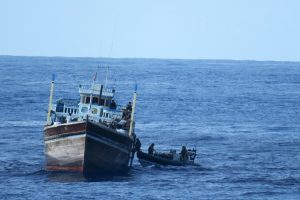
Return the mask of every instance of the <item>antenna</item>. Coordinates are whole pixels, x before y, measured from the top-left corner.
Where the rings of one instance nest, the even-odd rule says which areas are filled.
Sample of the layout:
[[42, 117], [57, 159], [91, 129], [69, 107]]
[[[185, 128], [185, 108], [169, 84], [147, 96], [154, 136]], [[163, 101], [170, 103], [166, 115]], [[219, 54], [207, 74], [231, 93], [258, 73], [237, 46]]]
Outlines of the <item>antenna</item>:
[[97, 71], [100, 76], [100, 64], [98, 64]]
[[106, 70], [106, 74], [104, 87], [106, 88], [107, 83], [108, 73], [109, 67], [107, 67]]
[[90, 99], [89, 108], [89, 112], [90, 114], [91, 106], [92, 106], [93, 94], [95, 83], [95, 82], [97, 78], [97, 72], [96, 72], [93, 77], [93, 81], [91, 89]]

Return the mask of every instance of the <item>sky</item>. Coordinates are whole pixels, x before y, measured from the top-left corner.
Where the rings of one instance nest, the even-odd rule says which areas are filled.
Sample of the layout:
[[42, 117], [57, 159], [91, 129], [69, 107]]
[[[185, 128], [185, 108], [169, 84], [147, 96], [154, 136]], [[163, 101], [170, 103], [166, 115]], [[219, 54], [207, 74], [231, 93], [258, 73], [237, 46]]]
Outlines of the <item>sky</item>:
[[300, 61], [300, 0], [294, 0], [106, 0], [14, 0], [0, 0], [0, 55], [49, 56], [88, 57], [139, 58], [205, 59], [261, 60], [290, 61]]

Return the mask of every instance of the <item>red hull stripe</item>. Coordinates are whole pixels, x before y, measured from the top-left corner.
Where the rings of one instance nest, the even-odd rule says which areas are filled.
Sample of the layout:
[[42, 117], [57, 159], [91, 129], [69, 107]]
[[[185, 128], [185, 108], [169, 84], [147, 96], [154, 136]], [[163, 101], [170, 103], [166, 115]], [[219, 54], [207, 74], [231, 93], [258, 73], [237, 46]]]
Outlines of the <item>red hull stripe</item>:
[[83, 171], [83, 167], [81, 166], [46, 166], [46, 170], [49, 171], [76, 171], [81, 172]]
[[49, 137], [45, 136], [45, 141], [51, 140], [59, 138], [67, 137], [77, 135], [85, 134], [87, 132], [77, 131], [79, 132], [74, 132], [59, 134], [60, 135], [47, 136]]

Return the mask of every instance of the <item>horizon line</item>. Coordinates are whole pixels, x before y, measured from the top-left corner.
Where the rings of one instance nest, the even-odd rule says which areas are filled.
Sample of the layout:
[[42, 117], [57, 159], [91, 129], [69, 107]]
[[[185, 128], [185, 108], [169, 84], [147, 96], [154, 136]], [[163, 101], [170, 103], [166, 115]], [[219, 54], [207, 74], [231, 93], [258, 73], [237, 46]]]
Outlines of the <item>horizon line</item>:
[[233, 61], [244, 62], [248, 61], [257, 62], [285, 62], [296, 63], [300, 63], [300, 60], [271, 60], [265, 59], [267, 60], [248, 59], [241, 59], [221, 58], [213, 58], [215, 59], [209, 58], [165, 58], [145, 57], [103, 57], [83, 56], [57, 56], [33, 55], [16, 55], [0, 54], [0, 57], [26, 57], [53, 58], [70, 58], [89, 59], [136, 59], [163, 60], [188, 60], [195, 61], [199, 60], [199, 61], [203, 60], [212, 61]]

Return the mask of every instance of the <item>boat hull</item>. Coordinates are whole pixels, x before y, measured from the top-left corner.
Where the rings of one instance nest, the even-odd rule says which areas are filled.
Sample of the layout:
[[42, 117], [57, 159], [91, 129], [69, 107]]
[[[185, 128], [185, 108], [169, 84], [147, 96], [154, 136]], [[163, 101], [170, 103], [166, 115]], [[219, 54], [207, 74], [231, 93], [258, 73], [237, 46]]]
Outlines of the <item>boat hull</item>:
[[152, 155], [145, 153], [141, 151], [138, 151], [137, 154], [137, 156], [141, 165], [145, 167], [153, 165], [158, 166], [181, 166], [190, 165], [194, 165], [194, 162], [190, 161], [170, 160], [172, 159], [170, 159], [164, 158], [160, 156], [156, 155]]
[[101, 124], [95, 123], [88, 123], [86, 130], [85, 150], [84, 157], [84, 162], [83, 164], [85, 173], [102, 173], [106, 174], [123, 173], [128, 171], [128, 166], [132, 150], [133, 144], [133, 139], [127, 135], [118, 133], [117, 131], [112, 132], [111, 129]]
[[98, 123], [89, 122], [80, 122], [67, 124], [63, 124], [58, 126], [45, 127], [44, 133], [45, 147], [45, 156], [46, 160], [45, 165], [46, 170], [51, 171], [79, 171], [85, 174], [105, 174], [124, 173], [128, 171], [128, 165], [132, 149], [133, 139], [127, 135], [119, 133], [112, 129]]

